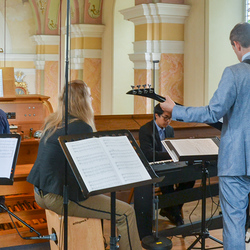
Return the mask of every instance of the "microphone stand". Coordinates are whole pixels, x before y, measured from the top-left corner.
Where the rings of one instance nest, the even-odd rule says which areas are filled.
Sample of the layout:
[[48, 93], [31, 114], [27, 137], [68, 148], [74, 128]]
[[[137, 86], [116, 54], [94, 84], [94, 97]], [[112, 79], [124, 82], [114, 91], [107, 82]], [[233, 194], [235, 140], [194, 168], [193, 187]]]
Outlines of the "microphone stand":
[[37, 231], [32, 227], [20, 218], [6, 208], [6, 206], [4, 206], [4, 205], [0, 203], [0, 208], [1, 208], [7, 212], [8, 212], [8, 214], [12, 216], [18, 220], [27, 227], [29, 228], [31, 233], [34, 232], [39, 236], [27, 237], [22, 237], [23, 239], [28, 240], [51, 240], [56, 242], [57, 241], [57, 237], [55, 233], [53, 233], [50, 235], [43, 236]]
[[[155, 184], [153, 184], [153, 220], [155, 220], [155, 233], [156, 234], [147, 236], [142, 239], [142, 245], [145, 249], [156, 250], [170, 250], [172, 247], [172, 242], [170, 239], [163, 237], [160, 238], [158, 234], [158, 206], [159, 200], [158, 196], [155, 196]], [[156, 162], [155, 155], [155, 112], [153, 112], [153, 162]], [[159, 63], [159, 60], [154, 60], [153, 63], [153, 88], [155, 88], [155, 67], [156, 63]], [[153, 99], [153, 107], [155, 106], [155, 102]]]
[[[68, 51], [69, 49], [69, 27], [70, 7], [70, 0], [67, 0], [67, 11], [66, 38], [66, 49], [65, 68], [65, 117], [65, 135], [68, 135], [68, 79], [69, 73], [68, 75], [69, 59]], [[67, 169], [68, 165], [67, 160], [65, 157], [65, 174], [64, 178], [63, 197], [64, 217], [64, 249], [67, 250], [68, 248], [68, 188]]]

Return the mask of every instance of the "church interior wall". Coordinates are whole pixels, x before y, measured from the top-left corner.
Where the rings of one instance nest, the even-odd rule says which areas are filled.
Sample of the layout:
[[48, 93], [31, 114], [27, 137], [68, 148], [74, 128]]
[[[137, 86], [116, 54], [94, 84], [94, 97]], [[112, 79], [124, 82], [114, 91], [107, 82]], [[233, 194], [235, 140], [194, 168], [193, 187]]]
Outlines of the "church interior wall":
[[[30, 94], [38, 94], [51, 95], [52, 105], [56, 108], [58, 95], [64, 83], [64, 62], [65, 28], [62, 29], [61, 38], [59, 32], [59, 22], [65, 23], [65, 17], [66, 5], [62, 6], [62, 16], [60, 21], [58, 10], [51, 12], [47, 9], [43, 10], [42, 6], [38, 6], [34, 0], [0, 0], [0, 32], [5, 35], [0, 37], [0, 48], [4, 48], [4, 52], [0, 54], [0, 67], [14, 67], [15, 72], [22, 71], [25, 75], [24, 79]], [[233, 25], [244, 20], [244, 14], [245, 0], [239, 0], [193, 0], [173, 1], [161, 1], [161, 3], [172, 4], [184, 4], [190, 6], [189, 14], [185, 21], [184, 28], [184, 54], [172, 55], [178, 57], [183, 69], [183, 86], [176, 88], [176, 98], [187, 105], [203, 105], [207, 104], [217, 86], [224, 67], [238, 62], [231, 50], [228, 35]], [[136, 72], [134, 62], [129, 60], [129, 54], [133, 54], [134, 42], [139, 33], [131, 22], [124, 19], [119, 11], [142, 4], [153, 4], [153, 1], [146, 1], [130, 0], [125, 2], [120, 0], [110, 0], [96, 1], [101, 3], [101, 13], [98, 17], [100, 21], [94, 21], [86, 15], [92, 3], [81, 0], [74, 0], [73, 17], [74, 24], [88, 22], [95, 26], [98, 22], [104, 26], [104, 30], [101, 36], [101, 48], [89, 57], [85, 56], [75, 69], [72, 69], [72, 77], [79, 77], [92, 82], [93, 90], [96, 94], [98, 103], [95, 109], [98, 114], [128, 114], [134, 112], [134, 107], [138, 103], [131, 97], [124, 94], [130, 89], [130, 85], [136, 84], [136, 77], [140, 77], [141, 68]], [[163, 63], [164, 72], [160, 72], [159, 77], [168, 76], [168, 67]], [[145, 70], [143, 78], [146, 83], [152, 79]], [[43, 35], [47, 37], [39, 44], [34, 42], [33, 35], [38, 41]], [[47, 7], [56, 5], [60, 2], [48, 0]], [[165, 90], [157, 89], [163, 96], [170, 87], [166, 86]], [[90, 74], [93, 70], [98, 72], [92, 79]], [[167, 55], [163, 53], [161, 58], [165, 59]], [[86, 51], [83, 45], [79, 50]], [[161, 35], [164, 39], [164, 28]], [[87, 62], [91, 62], [88, 68]], [[149, 25], [143, 27], [148, 29]], [[46, 51], [42, 52], [41, 48]]]

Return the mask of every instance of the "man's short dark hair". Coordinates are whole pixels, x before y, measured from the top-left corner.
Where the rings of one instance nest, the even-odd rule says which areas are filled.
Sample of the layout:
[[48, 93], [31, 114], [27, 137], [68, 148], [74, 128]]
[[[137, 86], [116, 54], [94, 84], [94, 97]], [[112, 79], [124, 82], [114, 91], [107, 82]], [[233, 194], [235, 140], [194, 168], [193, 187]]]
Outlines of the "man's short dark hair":
[[244, 23], [239, 23], [236, 25], [234, 27], [230, 33], [230, 41], [233, 46], [234, 46], [234, 41], [235, 41], [239, 42], [242, 47], [246, 48], [250, 47], [250, 24], [246, 22], [242, 22]]
[[160, 103], [158, 104], [154, 107], [154, 113], [159, 115], [159, 116], [163, 114], [164, 111], [162, 109], [160, 105]]

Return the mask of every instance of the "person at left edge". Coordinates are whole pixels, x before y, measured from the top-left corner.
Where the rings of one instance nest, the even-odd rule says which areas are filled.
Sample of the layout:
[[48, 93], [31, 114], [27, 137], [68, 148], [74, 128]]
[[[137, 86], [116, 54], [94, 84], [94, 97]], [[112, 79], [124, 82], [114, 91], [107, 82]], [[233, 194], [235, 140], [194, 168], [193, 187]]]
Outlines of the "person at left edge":
[[[9, 125], [6, 114], [1, 108], [0, 111], [0, 134], [9, 134], [10, 132]], [[4, 205], [5, 203], [5, 198], [4, 196], [0, 196], [0, 203]], [[0, 212], [4, 212], [3, 211], [0, 207]]]

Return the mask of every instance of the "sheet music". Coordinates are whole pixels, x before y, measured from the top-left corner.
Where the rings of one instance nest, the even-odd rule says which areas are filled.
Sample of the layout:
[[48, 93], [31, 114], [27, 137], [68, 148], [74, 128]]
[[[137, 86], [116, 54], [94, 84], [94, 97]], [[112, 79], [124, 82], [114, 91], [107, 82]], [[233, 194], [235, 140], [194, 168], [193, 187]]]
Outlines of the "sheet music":
[[0, 171], [0, 178], [10, 178], [13, 162], [16, 148], [18, 140], [17, 138], [0, 138], [0, 160], [1, 164]]
[[0, 69], [0, 97], [3, 97], [3, 80], [2, 69]]
[[[184, 139], [170, 140], [166, 140], [162, 141], [163, 144], [166, 149], [170, 155], [174, 162], [176, 162], [179, 160], [177, 155], [176, 152], [178, 152], [179, 156], [195, 156], [214, 155], [218, 155], [218, 147], [214, 141], [210, 138], [206, 138], [204, 139]], [[173, 148], [169, 147], [168, 145], [169, 141], [171, 143]]]
[[151, 178], [137, 154], [126, 136], [107, 137], [93, 138], [65, 143], [84, 182], [89, 192], [98, 190], [141, 181], [146, 180], [150, 180]]

